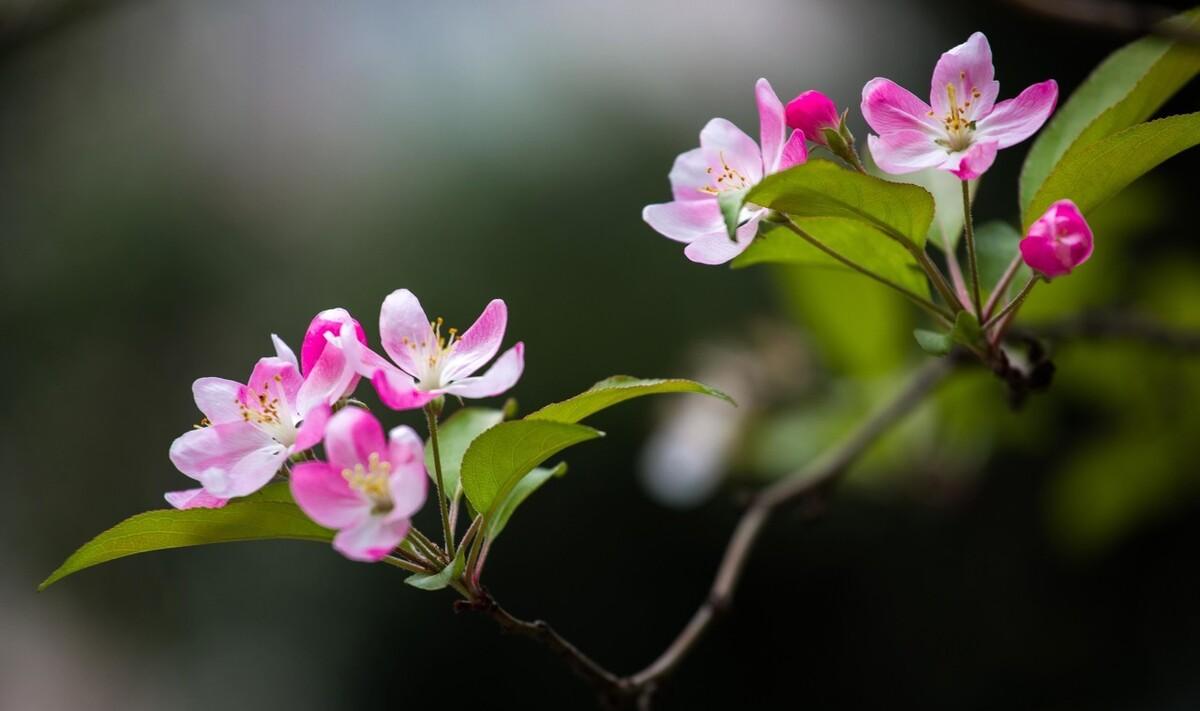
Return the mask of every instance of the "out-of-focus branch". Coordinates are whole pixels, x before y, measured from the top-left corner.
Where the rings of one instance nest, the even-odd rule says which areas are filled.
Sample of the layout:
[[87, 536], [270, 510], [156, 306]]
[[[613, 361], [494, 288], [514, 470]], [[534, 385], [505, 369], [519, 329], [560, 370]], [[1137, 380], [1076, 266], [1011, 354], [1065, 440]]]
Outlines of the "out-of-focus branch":
[[1168, 326], [1145, 316], [1131, 313], [1091, 312], [1051, 323], [1019, 329], [1021, 335], [1062, 341], [1077, 340], [1119, 340], [1140, 342], [1164, 349], [1189, 354], [1200, 354], [1200, 330], [1191, 330]]
[[125, 4], [129, 0], [65, 0], [61, 2], [45, 2], [17, 16], [6, 16], [0, 13], [0, 62], [7, 60], [24, 49], [36, 45], [54, 37], [69, 29], [92, 20], [108, 11]]
[[1153, 4], [1115, 0], [1006, 0], [1009, 4], [1029, 12], [1062, 22], [1089, 28], [1129, 35], [1141, 35], [1152, 34], [1192, 44], [1200, 44], [1200, 32], [1170, 21], [1175, 14], [1174, 10]]

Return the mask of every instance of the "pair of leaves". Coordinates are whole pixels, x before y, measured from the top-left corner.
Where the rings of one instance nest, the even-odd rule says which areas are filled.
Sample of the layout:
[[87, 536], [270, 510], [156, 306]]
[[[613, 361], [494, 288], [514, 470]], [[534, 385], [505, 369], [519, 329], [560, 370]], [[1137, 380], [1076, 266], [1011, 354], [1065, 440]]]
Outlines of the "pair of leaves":
[[[1085, 212], [1105, 200], [1168, 157], [1195, 144], [1186, 139], [1195, 132], [1193, 122], [1155, 123], [1139, 126], [1200, 71], [1200, 48], [1151, 36], [1125, 46], [1101, 63], [1058, 111], [1033, 144], [1023, 167], [1019, 187], [1022, 224], [1026, 229], [1053, 201], [1067, 197], [1076, 201]], [[1182, 29], [1194, 31], [1200, 27], [1200, 9], [1186, 12], [1170, 22]], [[1138, 156], [1139, 148], [1150, 142], [1159, 151], [1152, 156]], [[1124, 162], [1126, 157], [1142, 158], [1131, 165]], [[1102, 165], [1103, 170], [1087, 174]]]
[[[563, 464], [550, 470], [532, 468], [567, 445], [600, 436], [598, 431], [573, 423], [612, 404], [643, 395], [672, 392], [699, 392], [724, 397], [719, 393], [695, 382], [680, 380], [642, 380], [620, 377], [598, 383], [585, 393], [542, 409], [526, 420], [498, 424], [500, 412], [470, 407], [468, 414], [447, 418], [445, 445], [452, 448], [442, 464], [462, 473], [463, 486], [478, 491], [503, 489], [504, 495], [477, 509], [490, 512], [485, 531], [493, 539], [503, 529], [515, 509], [542, 484], [566, 472]], [[135, 515], [102, 533], [76, 551], [39, 586], [39, 591], [71, 574], [95, 565], [140, 553], [208, 544], [255, 540], [288, 539], [329, 543], [334, 533], [312, 522], [293, 502], [287, 483], [279, 482], [218, 509], [156, 510]], [[411, 576], [406, 582], [422, 589], [441, 589], [460, 574], [465, 560], [461, 553], [450, 566], [436, 574]], [[499, 466], [490, 473], [482, 464], [490, 458]], [[460, 446], [461, 433], [479, 430]], [[497, 447], [505, 443], [515, 449], [506, 455]], [[474, 482], [482, 482], [483, 489], [476, 488]], [[543, 436], [530, 436], [534, 429]]]

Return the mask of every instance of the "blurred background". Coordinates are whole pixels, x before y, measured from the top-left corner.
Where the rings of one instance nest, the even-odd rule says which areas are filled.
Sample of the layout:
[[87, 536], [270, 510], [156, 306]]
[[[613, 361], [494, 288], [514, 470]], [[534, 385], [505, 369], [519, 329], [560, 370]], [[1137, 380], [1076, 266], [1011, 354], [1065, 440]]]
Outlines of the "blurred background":
[[[613, 374], [703, 377], [743, 401], [738, 411], [693, 401], [634, 402], [592, 420], [610, 436], [567, 452], [571, 470], [527, 503], [489, 559], [489, 588], [518, 616], [543, 617], [609, 668], [630, 673], [656, 657], [701, 601], [746, 492], [805, 463], [880, 398], [922, 357], [909, 334], [919, 319], [904, 303], [835, 271], [703, 268], [640, 222], [643, 204], [668, 200], [667, 170], [711, 116], [725, 116], [757, 135], [753, 80], [766, 75], [784, 99], [816, 87], [852, 108], [865, 81], [883, 74], [922, 94], [937, 56], [978, 28], [991, 38], [1004, 97], [1050, 76], [1068, 93], [1099, 60], [1129, 38], [1049, 23], [996, 3], [841, 0], [718, 2], [321, 2], [306, 0], [68, 2], [0, 0], [0, 372], [0, 709], [280, 709], [481, 707], [590, 708], [593, 695], [541, 647], [500, 636], [489, 620], [451, 611], [451, 596], [408, 589], [397, 571], [347, 562], [323, 545], [283, 542], [214, 546], [134, 557], [84, 572], [39, 595], [33, 587], [83, 541], [189, 483], [166, 460], [168, 443], [197, 420], [189, 383], [202, 375], [244, 379], [275, 331], [295, 346], [315, 311], [344, 305], [377, 337], [377, 307], [391, 289], [412, 288], [430, 311], [464, 327], [493, 296], [510, 303], [509, 341], [527, 342], [527, 372], [514, 393], [526, 412]], [[1012, 411], [1000, 383], [983, 374], [961, 375], [870, 453], [819, 520], [780, 516], [753, 557], [734, 609], [659, 694], [660, 708], [851, 708], [915, 703], [926, 709], [1195, 708], [1200, 705], [1200, 471], [1200, 364], [1137, 344], [1061, 344], [1054, 388]], [[1074, 276], [1033, 292], [1023, 323], [1113, 307], [1200, 329], [1200, 247], [1191, 218], [1197, 158], [1183, 155], [1140, 182], [1096, 215], [1097, 256]], [[1026, 145], [1003, 153], [979, 190], [978, 218], [1015, 220], [1015, 180]], [[1194, 86], [1174, 99], [1167, 112], [1196, 110]]]

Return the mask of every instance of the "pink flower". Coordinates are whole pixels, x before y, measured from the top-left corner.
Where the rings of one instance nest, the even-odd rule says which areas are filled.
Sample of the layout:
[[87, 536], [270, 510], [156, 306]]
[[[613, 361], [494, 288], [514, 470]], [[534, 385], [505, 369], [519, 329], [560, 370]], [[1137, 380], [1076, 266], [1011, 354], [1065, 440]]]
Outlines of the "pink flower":
[[268, 483], [294, 453], [310, 448], [319, 442], [330, 413], [329, 406], [317, 406], [302, 418], [296, 399], [303, 382], [296, 366], [284, 357], [267, 357], [259, 360], [246, 385], [216, 377], [200, 378], [193, 385], [194, 400], [205, 417], [200, 426], [178, 437], [170, 447], [170, 459], [181, 472], [200, 482], [202, 488], [168, 493], [165, 499], [177, 508], [220, 507], [230, 498], [249, 495]]
[[1065, 275], [1089, 259], [1093, 251], [1093, 235], [1092, 230], [1075, 204], [1069, 200], [1061, 200], [1052, 204], [1044, 214], [1033, 223], [1019, 245], [1023, 261], [1034, 270], [1049, 278]]
[[646, 206], [643, 211], [643, 220], [664, 236], [687, 244], [685, 255], [692, 261], [705, 264], [719, 264], [729, 261], [746, 249], [756, 234], [758, 222], [766, 212], [765, 208], [746, 206], [742, 211], [736, 242], [729, 238], [717, 197], [722, 192], [749, 189], [765, 176], [804, 162], [807, 157], [804, 135], [798, 132], [787, 135], [783, 105], [766, 79], [759, 79], [755, 87], [759, 113], [761, 146], [729, 121], [721, 118], [712, 119], [700, 133], [700, 147], [679, 155], [669, 175], [675, 200], [671, 202]]
[[465, 398], [482, 398], [501, 394], [514, 386], [522, 374], [524, 346], [520, 341], [500, 356], [482, 376], [473, 374], [494, 357], [499, 350], [506, 329], [507, 309], [505, 302], [497, 299], [490, 302], [472, 326], [460, 335], [453, 327], [443, 335], [441, 318], [431, 323], [415, 295], [403, 288], [385, 298], [380, 315], [381, 343], [394, 364], [349, 337], [348, 325], [343, 325], [341, 343], [357, 372], [371, 380], [384, 404], [398, 410], [417, 408], [444, 394]]
[[346, 407], [328, 421], [324, 443], [328, 462], [303, 462], [294, 466], [290, 480], [292, 495], [299, 507], [319, 525], [338, 530], [332, 546], [349, 559], [372, 562], [382, 559], [402, 541], [411, 527], [411, 518], [425, 502], [427, 486], [423, 444], [417, 433], [405, 425], [393, 429], [386, 440], [381, 424], [373, 415], [357, 407]]
[[933, 167], [948, 171], [963, 180], [977, 179], [990, 167], [998, 150], [1021, 142], [1037, 131], [1053, 111], [1057, 98], [1057, 84], [1052, 80], [1031, 85], [1014, 98], [998, 103], [999, 83], [995, 81], [990, 47], [983, 33], [976, 32], [964, 43], [943, 54], [932, 73], [930, 106], [893, 82], [883, 78], [872, 79], [863, 88], [862, 111], [870, 127], [880, 135], [868, 135], [869, 147], [877, 165], [886, 172], [900, 174]]
[[347, 331], [357, 343], [366, 344], [366, 337], [363, 328], [344, 308], [333, 308], [318, 313], [311, 322], [304, 337], [299, 362], [283, 342], [273, 335], [280, 357], [290, 356], [289, 360], [298, 367], [304, 379], [297, 396], [298, 409], [302, 414], [320, 406], [331, 406], [354, 391], [360, 378], [352, 363], [346, 357], [342, 347], [342, 326], [348, 326]]
[[787, 104], [785, 112], [787, 125], [792, 128], [801, 131], [807, 139], [821, 145], [828, 145], [823, 131], [827, 129], [836, 131], [840, 124], [840, 119], [835, 103], [820, 91], [811, 90], [802, 93]]

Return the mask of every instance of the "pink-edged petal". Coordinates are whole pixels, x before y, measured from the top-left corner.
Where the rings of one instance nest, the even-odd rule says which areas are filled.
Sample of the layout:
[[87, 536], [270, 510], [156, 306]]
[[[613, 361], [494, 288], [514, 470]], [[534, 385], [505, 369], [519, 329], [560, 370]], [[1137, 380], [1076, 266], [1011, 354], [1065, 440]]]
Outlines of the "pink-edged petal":
[[643, 209], [642, 219], [659, 233], [673, 240], [686, 243], [721, 228], [724, 223], [717, 200], [710, 196], [703, 200], [679, 200], [668, 203], [649, 205]]
[[[245, 405], [251, 409], [262, 409], [260, 396], [266, 395], [268, 401], [277, 400], [283, 416], [296, 414], [296, 397], [303, 380], [294, 364], [276, 357], [265, 357], [257, 362], [247, 384], [247, 390], [243, 391]], [[282, 412], [285, 407], [292, 412], [286, 413]], [[258, 403], [252, 398], [259, 398]]]
[[372, 453], [384, 457], [387, 452], [383, 429], [377, 418], [366, 410], [356, 407], [346, 407], [335, 414], [329, 419], [325, 429], [325, 451], [330, 465], [339, 470], [346, 469], [353, 469], [360, 464], [366, 466]]
[[380, 317], [380, 333], [384, 350], [401, 369], [417, 378], [428, 368], [427, 356], [430, 349], [436, 346], [436, 339], [430, 322], [416, 296], [406, 289], [399, 289], [388, 295], [383, 302]]
[[456, 381], [441, 389], [442, 392], [464, 398], [480, 398], [489, 397], [503, 393], [515, 385], [523, 372], [524, 362], [524, 344], [520, 341], [500, 356], [496, 361], [484, 374]]
[[902, 131], [915, 131], [930, 135], [938, 134], [942, 129], [940, 123], [930, 115], [931, 107], [907, 90], [886, 78], [874, 78], [865, 85], [862, 92], [861, 110], [869, 126], [877, 133], [883, 136]]
[[743, 252], [749, 245], [757, 233], [757, 226], [762, 214], [760, 213], [738, 228], [736, 242], [730, 240], [726, 231], [722, 230], [705, 236], [689, 244], [685, 251], [685, 255], [690, 260], [697, 263], [713, 265], [726, 263]]
[[980, 177], [990, 168], [997, 154], [998, 146], [993, 140], [984, 142], [977, 142], [964, 151], [952, 153], [938, 168], [953, 174], [961, 180], [974, 180]]
[[1064, 199], [1054, 203], [1031, 225], [1027, 234], [1020, 244], [1023, 259], [1032, 268], [1048, 277], [1054, 277], [1066, 274], [1089, 259], [1093, 251], [1093, 231], [1073, 201]]
[[912, 130], [902, 130], [882, 136], [868, 135], [868, 148], [876, 164], [881, 170], [893, 174], [904, 174], [940, 165], [946, 160], [947, 154], [946, 150], [935, 142], [929, 134]]
[[272, 333], [271, 336], [272, 343], [276, 353], [276, 357], [282, 360], [286, 361], [299, 368], [299, 363], [293, 350], [276, 334]]
[[452, 346], [450, 353], [444, 355], [442, 378], [443, 382], [457, 380], [470, 375], [487, 363], [498, 353], [504, 336], [507, 324], [507, 306], [502, 299], [493, 299], [487, 305], [475, 322], [470, 326]]
[[678, 155], [669, 174], [669, 179], [675, 200], [687, 201], [696, 200], [709, 200], [713, 196], [700, 190], [709, 185], [710, 179], [707, 169], [709, 165], [705, 159], [703, 149], [697, 148]]
[[360, 323], [344, 308], [334, 308], [321, 311], [311, 321], [305, 334], [301, 349], [300, 372], [306, 376], [310, 373], [328, 344], [327, 334], [340, 335], [345, 324], [352, 324], [357, 340], [363, 344], [367, 342], [365, 333]]
[[950, 94], [947, 87], [952, 85], [957, 103], [968, 120], [986, 116], [992, 109], [999, 90], [999, 84], [995, 81], [991, 50], [986, 38], [981, 32], [975, 32], [963, 43], [944, 53], [939, 60], [932, 75], [930, 99], [934, 110], [940, 118], [950, 113]]
[[214, 377], [206, 377], [195, 380], [192, 389], [196, 405], [210, 423], [217, 424], [229, 422], [240, 422], [243, 418], [241, 405], [244, 386], [231, 380]]
[[203, 473], [214, 468], [231, 471], [239, 461], [254, 452], [274, 446], [282, 447], [266, 433], [254, 425], [239, 419], [235, 422], [223, 423], [191, 430], [178, 437], [171, 445], [169, 455], [171, 461], [182, 473], [199, 480]]
[[421, 390], [409, 376], [395, 368], [377, 370], [371, 380], [374, 387], [381, 401], [388, 407], [394, 410], [403, 410], [416, 409], [422, 407], [436, 397], [439, 393]]
[[214, 468], [201, 472], [199, 480], [206, 490], [214, 495], [227, 498], [245, 496], [257, 491], [270, 482], [285, 464], [289, 455], [289, 449], [274, 442], [264, 448], [251, 452], [241, 459], [229, 470]]
[[323, 438], [328, 421], [332, 414], [332, 408], [327, 404], [322, 403], [310, 409], [304, 414], [304, 418], [297, 432], [295, 441], [292, 448], [293, 453], [305, 451], [317, 445]]
[[1026, 139], [1041, 128], [1055, 108], [1058, 95], [1057, 83], [1053, 80], [1049, 80], [1027, 87], [1017, 97], [998, 103], [991, 112], [977, 123], [976, 140], [983, 141], [995, 141], [1001, 149], [1009, 147]]
[[748, 187], [762, 179], [763, 160], [758, 145], [744, 132], [726, 119], [714, 118], [707, 123], [700, 135], [701, 146], [705, 161], [712, 172], [709, 176], [709, 186], [718, 190], [730, 187], [730, 180], [721, 180], [723, 172], [730, 169], [737, 171], [748, 184], [742, 185], [739, 178], [731, 186], [735, 188]]
[[419, 510], [426, 500], [429, 478], [425, 469], [424, 445], [421, 439], [411, 427], [401, 426], [392, 430], [389, 434], [389, 461], [392, 466], [392, 474], [389, 483], [389, 489], [394, 509], [388, 514], [388, 518], [409, 518]]
[[351, 488], [339, 469], [324, 462], [301, 462], [293, 467], [289, 483], [293, 498], [306, 515], [319, 525], [333, 530], [353, 526], [369, 517], [373, 505], [370, 499]]
[[[338, 343], [327, 343], [305, 378], [297, 394], [297, 410], [302, 414], [321, 405], [332, 405], [353, 391], [359, 381], [359, 375], [340, 345], [343, 337], [334, 338], [327, 335], [326, 340], [333, 338]], [[353, 324], [343, 324], [343, 333], [353, 338]]]
[[807, 162], [807, 155], [806, 134], [799, 130], [794, 130], [783, 148], [780, 161], [777, 167], [777, 171], [781, 172], [797, 165]]
[[763, 167], [762, 175], [767, 175], [777, 171], [786, 136], [786, 124], [783, 104], [766, 78], [760, 78], [756, 83], [755, 92], [760, 122], [760, 143]]
[[349, 559], [364, 562], [376, 562], [384, 558], [403, 540], [411, 525], [408, 519], [389, 520], [383, 516], [371, 515], [354, 526], [341, 530], [333, 540], [333, 548]]
[[202, 488], [168, 492], [164, 493], [164, 499], [175, 509], [184, 510], [196, 508], [204, 508], [211, 509], [224, 507], [228, 499], [214, 496]]

